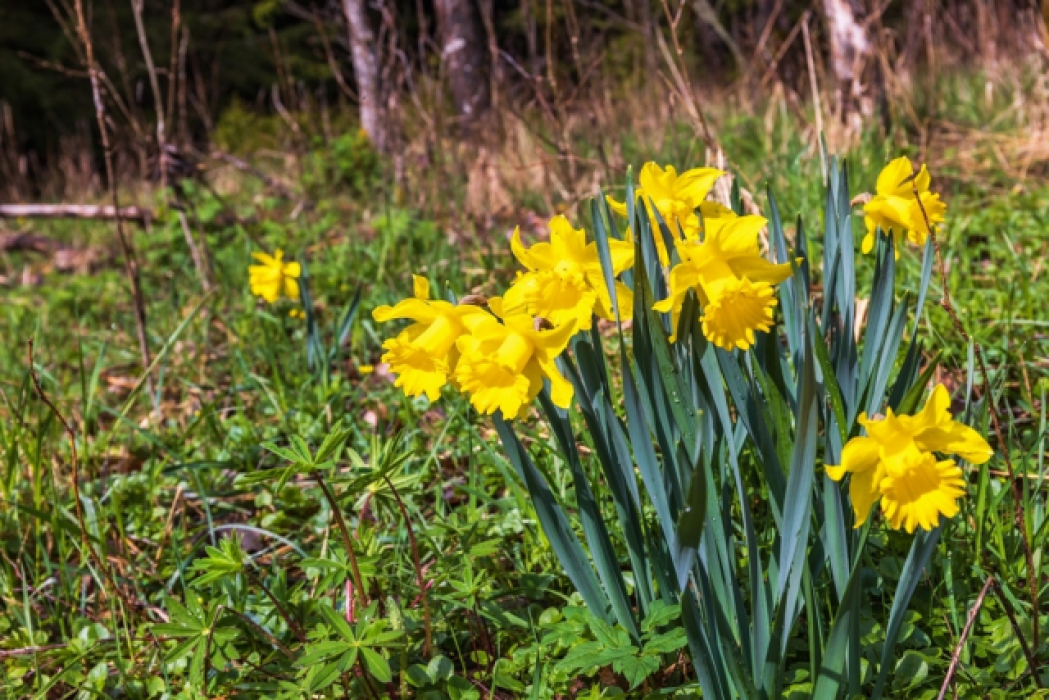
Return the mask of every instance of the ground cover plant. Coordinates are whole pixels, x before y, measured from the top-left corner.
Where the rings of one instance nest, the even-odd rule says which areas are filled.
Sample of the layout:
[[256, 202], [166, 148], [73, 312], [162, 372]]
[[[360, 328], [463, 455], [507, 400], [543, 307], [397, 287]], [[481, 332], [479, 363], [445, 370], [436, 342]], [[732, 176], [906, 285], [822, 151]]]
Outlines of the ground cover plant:
[[[768, 190], [752, 190], [760, 215], [746, 213], [740, 188], [721, 204], [693, 191], [680, 210], [662, 206], [643, 163], [676, 164], [681, 177], [698, 164], [696, 151], [638, 155], [636, 170], [559, 218], [546, 211], [539, 229], [452, 244], [439, 223], [383, 194], [347, 224], [339, 197], [384, 189], [384, 172], [345, 171], [319, 150], [313, 209], [257, 190], [229, 199], [185, 185], [210, 249], [213, 288], [203, 291], [175, 209], [166, 210], [142, 244], [154, 361], [152, 390], [139, 366], [129, 302], [117, 270], [48, 279], [46, 286], [8, 289], [3, 311], [0, 554], [0, 683], [9, 697], [663, 697], [938, 697], [946, 679], [951, 697], [1038, 697], [1047, 681], [1045, 566], [1045, 295], [1038, 291], [1048, 209], [1045, 189], [987, 195], [932, 172], [932, 187], [909, 174], [881, 188], [878, 175], [899, 153], [885, 143], [863, 143], [845, 159], [823, 159], [800, 140], [784, 149], [742, 156], [734, 174], [759, 173]], [[901, 509], [900, 489], [879, 479], [876, 509], [863, 508], [862, 476], [883, 466], [846, 458], [893, 420], [904, 422], [908, 455], [940, 471], [944, 488], [930, 511]], [[761, 301], [745, 325], [711, 312]], [[964, 446], [921, 432], [929, 413]], [[440, 313], [463, 326], [451, 336], [428, 330]], [[577, 252], [546, 264], [544, 240]], [[729, 273], [701, 269], [718, 245]], [[963, 335], [943, 306], [943, 272]], [[927, 188], [948, 204], [941, 224], [926, 194]], [[512, 392], [491, 394], [509, 366]], [[868, 212], [875, 223], [870, 253], [863, 252]], [[921, 224], [934, 223], [940, 256]], [[521, 337], [543, 352], [521, 356]]]

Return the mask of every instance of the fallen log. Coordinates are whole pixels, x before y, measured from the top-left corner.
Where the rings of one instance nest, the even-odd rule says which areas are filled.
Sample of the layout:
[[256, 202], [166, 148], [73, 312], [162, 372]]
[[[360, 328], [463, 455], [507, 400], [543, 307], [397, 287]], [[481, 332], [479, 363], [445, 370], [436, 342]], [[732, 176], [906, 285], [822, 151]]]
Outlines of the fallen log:
[[0, 204], [0, 218], [40, 218], [53, 219], [70, 218], [100, 220], [112, 220], [118, 218], [125, 221], [134, 221], [145, 228], [154, 219], [152, 210], [133, 206], [121, 207], [119, 211], [110, 205], [54, 204]]

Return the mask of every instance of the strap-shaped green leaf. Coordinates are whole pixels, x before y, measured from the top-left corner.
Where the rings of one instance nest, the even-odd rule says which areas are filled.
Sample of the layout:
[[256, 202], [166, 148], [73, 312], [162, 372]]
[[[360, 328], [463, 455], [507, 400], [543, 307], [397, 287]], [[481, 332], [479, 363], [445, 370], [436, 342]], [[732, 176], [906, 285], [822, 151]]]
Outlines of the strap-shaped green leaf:
[[[619, 304], [616, 293], [615, 277], [613, 271], [608, 234], [602, 213], [596, 201], [591, 200], [591, 212], [594, 228], [594, 236], [598, 252], [605, 284], [611, 302], [615, 320], [618, 322], [620, 318]], [[604, 202], [604, 195], [599, 191], [599, 198]]]
[[846, 680], [845, 667], [848, 660], [850, 647], [849, 638], [852, 626], [858, 623], [861, 610], [860, 590], [861, 586], [861, 567], [855, 565], [850, 575], [842, 600], [835, 615], [826, 643], [819, 673], [812, 696], [812, 700], [837, 700]]
[[681, 379], [680, 372], [673, 362], [669, 341], [657, 314], [651, 307], [651, 303], [647, 296], [647, 285], [644, 279], [639, 279], [635, 291], [635, 299], [640, 293], [642, 297], [646, 326], [651, 344], [652, 358], [655, 362], [663, 387], [670, 402], [670, 407], [676, 424], [693, 459], [697, 438], [696, 425], [697, 421], [696, 410], [692, 404]]
[[538, 470], [514, 431], [499, 412], [493, 416], [493, 421], [509, 459], [524, 482], [532, 499], [543, 530], [563, 567], [592, 614], [601, 619], [609, 621], [608, 611], [610, 602], [603, 592], [593, 568], [568, 520], [563, 508], [557, 501], [542, 473]]
[[941, 517], [941, 525], [930, 532], [921, 530], [916, 534], [899, 580], [895, 593], [883, 644], [878, 678], [871, 699], [880, 700], [883, 693], [890, 669], [894, 666], [893, 662], [895, 647], [911, 598], [920, 580], [922, 574], [940, 538], [943, 522]]
[[336, 330], [335, 339], [329, 354], [329, 360], [334, 360], [340, 350], [348, 339], [358, 312], [363, 288], [363, 285], [359, 283], [356, 289], [354, 296], [342, 314], [340, 322]]
[[610, 535], [580, 461], [577, 446], [573, 436], [567, 411], [554, 405], [549, 396], [545, 388], [540, 394], [540, 401], [549, 424], [571, 472], [584, 532], [593, 559], [616, 618], [636, 639], [639, 633], [631, 607], [621, 569]]

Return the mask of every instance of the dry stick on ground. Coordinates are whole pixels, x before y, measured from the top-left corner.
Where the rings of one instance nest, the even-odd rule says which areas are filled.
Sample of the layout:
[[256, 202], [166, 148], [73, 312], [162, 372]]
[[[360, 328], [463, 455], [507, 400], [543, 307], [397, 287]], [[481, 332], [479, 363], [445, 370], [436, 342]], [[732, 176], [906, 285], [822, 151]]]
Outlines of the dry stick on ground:
[[[198, 245], [189, 226], [188, 220], [185, 211], [180, 208], [177, 213], [186, 243], [189, 248], [192, 260], [196, 269], [205, 294], [210, 293], [212, 287], [206, 261], [206, 251], [202, 249], [202, 245]], [[202, 243], [205, 237], [201, 235]]]
[[[1025, 555], [1028, 581], [1031, 597], [1033, 625], [1033, 646], [1038, 649], [1040, 632], [1037, 572], [1035, 568], [1022, 498], [1017, 482], [1016, 473], [1001, 426], [990, 377], [985, 360], [982, 348], [966, 331], [955, 310], [951, 300], [944, 261], [936, 234], [920, 196], [913, 176], [911, 182], [913, 192], [920, 209], [932, 242], [942, 285], [942, 298], [940, 303], [951, 319], [955, 328], [965, 341], [973, 346], [987, 393], [987, 403], [1001, 453], [1009, 474], [1009, 482], [1015, 504], [1015, 516], [1018, 522]], [[1038, 678], [1037, 667], [1032, 666], [1032, 673]]]
[[139, 346], [143, 368], [147, 373], [147, 388], [151, 397], [155, 398], [154, 383], [149, 369], [151, 364], [148, 344], [146, 311], [141, 288], [138, 265], [131, 242], [125, 235], [118, 199], [112, 150], [105, 117], [105, 107], [99, 85], [99, 69], [95, 58], [94, 49], [83, 8], [83, 0], [75, 0], [75, 10], [77, 22], [77, 30], [84, 46], [95, 109], [96, 119], [100, 132], [106, 173], [114, 215], [115, 227], [124, 258], [126, 272], [131, 289]]
[[[807, 67], [812, 94], [817, 128], [817, 139], [822, 138], [823, 130], [822, 108], [818, 83], [815, 71], [813, 53], [808, 25], [810, 16], [807, 12], [802, 21], [802, 31], [806, 56]], [[822, 144], [817, 144], [820, 155], [821, 172], [824, 186], [827, 182], [827, 167], [823, 152]]]
[[986, 581], [975, 602], [953, 652], [948, 670], [938, 696], [937, 700], [943, 700], [946, 694], [958, 665], [965, 644], [981, 608], [984, 600], [989, 590], [996, 585], [996, 581], [992, 575]]
[[26, 232], [24, 233], [0, 233], [0, 252], [17, 251], [28, 251], [47, 254], [55, 252], [63, 247], [62, 242], [46, 237]]

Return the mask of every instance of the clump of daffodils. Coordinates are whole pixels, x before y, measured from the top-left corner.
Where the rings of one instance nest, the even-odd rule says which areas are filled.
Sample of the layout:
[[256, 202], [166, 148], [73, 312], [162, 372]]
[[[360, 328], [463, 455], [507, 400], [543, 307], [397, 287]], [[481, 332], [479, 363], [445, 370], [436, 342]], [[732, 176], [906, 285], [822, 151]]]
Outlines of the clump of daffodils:
[[[414, 322], [384, 344], [383, 360], [397, 377], [396, 384], [409, 396], [436, 400], [447, 383], [469, 396], [475, 409], [488, 415], [500, 410], [506, 419], [517, 417], [549, 381], [553, 403], [567, 409], [574, 391], [555, 362], [575, 333], [591, 330], [595, 317], [614, 321], [616, 307], [622, 322], [631, 319], [634, 292], [619, 277], [635, 265], [633, 241], [608, 240], [613, 287], [608, 288], [596, 243], [561, 214], [549, 221], [549, 240], [525, 245], [517, 228], [509, 241], [512, 253], [524, 269], [502, 296], [477, 304], [474, 298], [458, 305], [429, 299], [429, 282], [416, 276], [414, 298], [376, 309], [373, 315], [378, 323], [404, 318]], [[738, 216], [731, 210], [706, 198], [722, 171], [708, 167], [678, 173], [674, 167], [648, 163], [642, 168], [636, 193], [652, 222], [659, 259], [668, 276], [670, 296], [653, 306], [656, 311], [672, 314], [675, 329], [688, 291], [695, 292], [703, 309], [700, 321], [705, 337], [722, 348], [746, 350], [755, 342], [757, 333], [770, 331], [774, 325], [775, 287], [791, 275], [791, 263], [774, 264], [761, 257], [757, 237], [768, 221], [759, 216]], [[659, 218], [672, 230], [671, 240], [680, 260], [673, 267], [658, 226]], [[611, 210], [626, 216], [628, 205], [609, 199]]]
[[[383, 344], [385, 363], [406, 395], [437, 400], [446, 384], [465, 394], [478, 412], [518, 418], [547, 384], [553, 404], [566, 409], [572, 404], [573, 387], [557, 364], [575, 334], [590, 330], [596, 318], [628, 321], [634, 306], [633, 290], [620, 279], [636, 262], [633, 240], [607, 240], [612, 286], [608, 285], [596, 243], [561, 214], [549, 221], [549, 240], [526, 246], [517, 228], [510, 239], [511, 252], [524, 269], [500, 298], [467, 297], [457, 304], [431, 299], [428, 280], [414, 277], [414, 297], [373, 311], [376, 322], [406, 319], [412, 323]], [[792, 275], [793, 262], [773, 263], [762, 255], [757, 238], [768, 222], [759, 215], [742, 216], [706, 198], [722, 171], [704, 167], [683, 172], [648, 162], [640, 172], [636, 197], [650, 219], [653, 243], [670, 292], [651, 308], [672, 315], [672, 343], [689, 293], [695, 294], [700, 306], [699, 324], [708, 341], [727, 351], [747, 351], [757, 340], [757, 334], [771, 332], [776, 324], [776, 287]], [[848, 442], [837, 465], [826, 469], [836, 482], [851, 474], [850, 493], [859, 527], [877, 502], [890, 526], [912, 532], [918, 527], [933, 529], [942, 517], [955, 516], [965, 486], [959, 465], [943, 456], [955, 455], [977, 465], [993, 454], [986, 441], [973, 430], [951, 419], [947, 390], [939, 385], [919, 414], [858, 418], [867, 433]], [[893, 160], [878, 177], [877, 192], [865, 206], [867, 233], [862, 249], [872, 251], [878, 230], [921, 246], [928, 238], [931, 226], [942, 223], [946, 206], [930, 188], [930, 176], [924, 165], [916, 175], [908, 158]], [[628, 204], [608, 198], [610, 210], [626, 217]]]
[[890, 408], [884, 418], [871, 419], [862, 413], [857, 421], [865, 428], [866, 435], [852, 438], [842, 450], [840, 466], [827, 466], [827, 474], [836, 482], [851, 474], [850, 496], [856, 516], [856, 528], [864, 524], [873, 505], [880, 501], [883, 514], [894, 529], [905, 529], [912, 534], [917, 526], [929, 531], [938, 526], [940, 516], [953, 517], [958, 511], [957, 499], [965, 494], [965, 484], [960, 467], [951, 459], [940, 459], [937, 455], [955, 455], [973, 464], [982, 464], [992, 457], [993, 451], [984, 438], [971, 428], [953, 420], [950, 411], [950, 397], [945, 387], [941, 384], [936, 386], [923, 409], [915, 415], [895, 415]]

